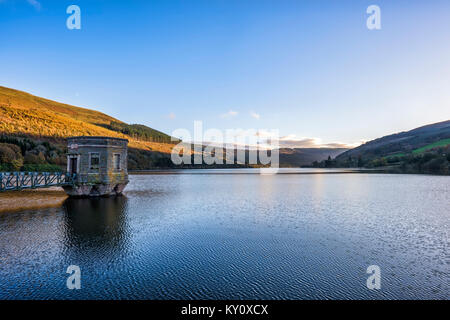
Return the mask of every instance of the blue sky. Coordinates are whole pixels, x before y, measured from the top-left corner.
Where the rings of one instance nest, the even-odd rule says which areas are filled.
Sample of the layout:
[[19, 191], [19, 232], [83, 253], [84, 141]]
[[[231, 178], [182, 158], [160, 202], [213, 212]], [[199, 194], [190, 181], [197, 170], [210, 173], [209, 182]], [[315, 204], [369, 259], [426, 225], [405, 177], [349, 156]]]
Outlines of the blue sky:
[[[450, 119], [450, 1], [324, 1], [209, 0], [205, 1], [96, 1], [0, 0], [0, 85], [19, 89], [54, 100], [101, 111], [129, 123], [141, 123], [168, 133], [178, 128], [193, 129], [193, 120], [202, 120], [205, 128], [279, 129], [281, 135], [299, 141], [299, 145], [310, 146], [338, 142], [352, 144], [426, 124]], [[76, 3], [81, 9], [81, 30], [67, 30], [66, 25], [66, 7]], [[376, 3], [381, 9], [381, 30], [368, 30], [366, 26], [366, 7]]]

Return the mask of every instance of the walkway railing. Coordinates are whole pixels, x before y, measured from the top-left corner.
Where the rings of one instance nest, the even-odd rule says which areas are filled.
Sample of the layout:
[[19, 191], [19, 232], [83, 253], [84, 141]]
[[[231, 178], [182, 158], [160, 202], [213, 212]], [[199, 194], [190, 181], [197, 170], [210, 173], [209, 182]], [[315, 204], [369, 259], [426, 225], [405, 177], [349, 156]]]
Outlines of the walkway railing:
[[0, 172], [0, 192], [14, 190], [19, 190], [41, 188], [45, 188], [54, 186], [58, 186], [69, 185], [73, 184], [77, 175], [68, 173], [58, 172]]

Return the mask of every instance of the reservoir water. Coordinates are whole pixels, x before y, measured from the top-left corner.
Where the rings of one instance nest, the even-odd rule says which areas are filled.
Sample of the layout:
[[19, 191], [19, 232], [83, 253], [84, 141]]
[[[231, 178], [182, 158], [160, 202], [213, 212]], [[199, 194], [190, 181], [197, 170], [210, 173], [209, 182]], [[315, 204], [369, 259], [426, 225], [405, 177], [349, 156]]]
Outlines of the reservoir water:
[[[259, 175], [256, 170], [191, 170], [130, 176], [130, 182], [123, 197], [95, 199], [68, 199], [59, 207], [0, 213], [0, 299], [393, 299], [450, 299], [450, 262], [449, 239], [450, 213], [450, 178], [442, 176], [351, 173], [330, 173], [297, 169], [281, 171], [278, 175]], [[81, 290], [69, 290], [66, 286], [68, 265], [78, 265], [81, 270]], [[366, 268], [375, 264], [381, 269], [381, 290], [368, 290]]]

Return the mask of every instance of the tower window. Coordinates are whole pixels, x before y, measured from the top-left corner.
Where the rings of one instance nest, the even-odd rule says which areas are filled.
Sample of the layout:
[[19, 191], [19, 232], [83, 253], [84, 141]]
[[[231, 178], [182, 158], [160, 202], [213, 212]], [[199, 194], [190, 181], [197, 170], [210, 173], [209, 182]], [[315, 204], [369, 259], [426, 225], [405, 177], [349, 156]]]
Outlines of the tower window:
[[99, 170], [100, 158], [100, 154], [98, 153], [90, 153], [90, 170], [96, 172], [100, 171]]
[[114, 158], [112, 159], [114, 159], [113, 164], [114, 162], [114, 169], [115, 171], [119, 171], [121, 170], [120, 159], [120, 154], [114, 154]]

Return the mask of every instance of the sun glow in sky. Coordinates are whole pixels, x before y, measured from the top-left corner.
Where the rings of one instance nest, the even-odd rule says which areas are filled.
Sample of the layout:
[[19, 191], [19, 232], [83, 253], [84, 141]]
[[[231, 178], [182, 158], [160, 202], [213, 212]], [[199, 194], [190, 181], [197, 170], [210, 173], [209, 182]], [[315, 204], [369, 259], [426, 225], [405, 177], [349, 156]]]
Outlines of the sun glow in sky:
[[[159, 1], [74, 1], [81, 8], [82, 30], [68, 30], [66, 26], [66, 9], [72, 2], [39, 0], [0, 0], [0, 85], [26, 91], [45, 98], [102, 111], [128, 123], [140, 123], [168, 133], [180, 128], [193, 129], [193, 121], [202, 120], [205, 128], [278, 129], [284, 140], [296, 145], [310, 146], [352, 144], [431, 123], [450, 119], [450, 1], [286, 1], [221, 0]], [[381, 30], [367, 30], [367, 6], [377, 4], [381, 9]]]

